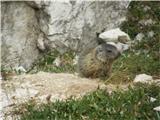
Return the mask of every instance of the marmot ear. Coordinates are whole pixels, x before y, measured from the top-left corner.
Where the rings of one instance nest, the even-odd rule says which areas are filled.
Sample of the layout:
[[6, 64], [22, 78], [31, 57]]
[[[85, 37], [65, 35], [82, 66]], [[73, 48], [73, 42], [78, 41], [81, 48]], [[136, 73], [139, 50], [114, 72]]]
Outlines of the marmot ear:
[[101, 39], [102, 38], [97, 38], [98, 44], [106, 44], [105, 40]]
[[96, 37], [99, 38], [99, 34], [101, 33], [97, 32], [96, 33]]
[[99, 38], [99, 34], [105, 31], [105, 28], [100, 31], [102, 32], [96, 32], [96, 37]]
[[96, 39], [98, 43], [98, 44], [102, 44], [106, 43], [105, 40], [104, 40], [100, 38], [99, 39], [99, 34], [101, 33], [96, 33]]

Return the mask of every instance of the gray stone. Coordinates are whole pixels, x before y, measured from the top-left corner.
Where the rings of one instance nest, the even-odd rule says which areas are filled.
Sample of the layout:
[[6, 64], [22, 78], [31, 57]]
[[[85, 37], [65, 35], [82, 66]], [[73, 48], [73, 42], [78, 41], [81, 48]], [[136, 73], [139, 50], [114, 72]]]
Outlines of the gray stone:
[[159, 110], [160, 112], [160, 106], [158, 106], [153, 109], [158, 112]]
[[62, 63], [62, 62], [59, 56], [53, 61], [53, 64], [58, 67], [60, 67]]
[[136, 35], [138, 36], [135, 37], [135, 40], [140, 41], [146, 36], [142, 33], [140, 33]]
[[150, 102], [154, 102], [158, 99], [152, 97], [150, 97]]
[[[67, 47], [74, 50], [79, 50], [83, 49], [84, 46], [89, 43], [93, 40], [96, 34], [96, 32], [99, 32], [104, 29], [108, 30], [114, 27], [114, 28], [119, 26], [125, 19], [126, 10], [126, 6], [130, 3], [127, 1], [122, 1], [124, 2], [116, 1], [87, 1], [89, 2], [82, 1], [78, 1], [74, 3], [74, 5], [69, 1], [65, 1], [67, 2], [52, 2], [49, 6], [45, 8], [46, 13], [50, 16], [50, 21], [48, 24], [48, 28], [49, 26], [47, 37], [51, 44], [57, 44], [57, 41], [62, 43]], [[61, 46], [59, 48], [63, 49]]]
[[27, 72], [22, 66], [18, 66], [20, 67], [15, 68], [15, 71], [19, 73], [26, 73]]
[[155, 21], [150, 18], [151, 19], [143, 19], [139, 21], [139, 24], [146, 26], [155, 24]]
[[151, 38], [153, 37], [155, 33], [153, 31], [149, 31], [148, 33], [148, 37]]
[[149, 11], [151, 8], [148, 6], [146, 6], [142, 9], [146, 12]]
[[152, 76], [144, 74], [139, 74], [138, 76], [137, 74], [133, 82], [138, 83], [136, 82], [144, 83], [148, 83], [152, 81], [153, 81], [153, 80]]
[[23, 2], [2, 2], [1, 6], [1, 10], [2, 14], [1, 19], [2, 26], [1, 27], [2, 31], [1, 44], [1, 49], [2, 66], [5, 68], [16, 68], [20, 66], [21, 66], [25, 69], [26, 69], [30, 68], [35, 60], [37, 60], [38, 56], [39, 56], [39, 52], [37, 48], [36, 41], [37, 41], [39, 32], [38, 31], [39, 28], [37, 23], [36, 14], [34, 10], [35, 9], [32, 9]]
[[99, 35], [99, 37], [107, 41], [112, 42], [118, 42], [119, 38], [122, 37], [126, 39], [126, 42], [131, 40], [130, 39], [130, 38], [128, 34], [120, 30], [120, 28], [115, 28], [117, 29], [112, 29], [104, 32]]
[[80, 56], [76, 55], [73, 60], [73, 65], [77, 65], [79, 57]]
[[44, 34], [39, 34], [39, 36], [37, 42], [37, 46], [40, 50], [44, 51], [46, 48], [44, 41]]

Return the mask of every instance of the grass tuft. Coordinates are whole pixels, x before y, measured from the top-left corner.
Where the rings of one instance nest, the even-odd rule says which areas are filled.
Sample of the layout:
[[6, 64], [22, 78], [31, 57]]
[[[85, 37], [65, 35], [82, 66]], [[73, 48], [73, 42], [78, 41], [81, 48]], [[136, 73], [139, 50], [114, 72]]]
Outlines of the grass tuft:
[[[39, 71], [50, 72], [59, 73], [63, 72], [74, 73], [75, 71], [76, 66], [73, 64], [73, 60], [75, 56], [75, 53], [73, 51], [69, 51], [63, 54], [60, 53], [56, 50], [49, 52], [45, 54], [44, 55], [42, 59], [37, 63], [36, 64], [34, 68], [30, 71], [30, 73], [34, 73]], [[57, 66], [53, 63], [54, 61], [58, 56], [60, 58], [60, 62], [61, 62], [59, 66]]]

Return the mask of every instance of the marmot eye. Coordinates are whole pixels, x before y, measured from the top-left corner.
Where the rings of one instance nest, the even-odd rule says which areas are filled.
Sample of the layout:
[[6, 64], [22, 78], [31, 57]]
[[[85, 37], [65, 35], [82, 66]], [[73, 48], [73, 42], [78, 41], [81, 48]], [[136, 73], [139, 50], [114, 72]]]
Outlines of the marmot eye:
[[99, 48], [99, 52], [102, 52], [104, 50], [100, 49]]
[[111, 50], [107, 50], [107, 52], [111, 53], [112, 51]]

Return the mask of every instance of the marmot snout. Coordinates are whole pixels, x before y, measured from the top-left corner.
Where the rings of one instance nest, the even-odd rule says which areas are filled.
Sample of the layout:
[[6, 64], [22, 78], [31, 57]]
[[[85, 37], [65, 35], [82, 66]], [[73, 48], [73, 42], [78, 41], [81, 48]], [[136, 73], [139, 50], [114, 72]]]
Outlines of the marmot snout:
[[100, 45], [95, 48], [96, 52], [96, 56], [95, 57], [102, 62], [104, 62], [104, 63], [108, 61], [109, 59], [111, 61], [116, 59], [116, 57], [117, 59], [120, 54], [115, 46], [109, 44], [105, 44], [105, 43], [101, 45]]

